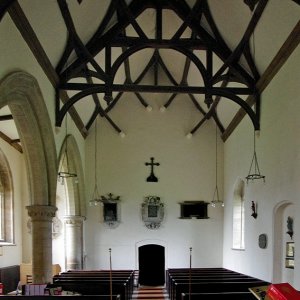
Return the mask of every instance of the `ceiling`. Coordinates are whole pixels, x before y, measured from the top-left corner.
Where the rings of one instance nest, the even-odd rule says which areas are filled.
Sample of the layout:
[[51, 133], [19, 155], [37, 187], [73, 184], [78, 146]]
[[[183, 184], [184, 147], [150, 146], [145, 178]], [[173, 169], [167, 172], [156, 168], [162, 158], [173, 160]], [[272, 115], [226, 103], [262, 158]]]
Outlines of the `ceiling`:
[[[60, 100], [56, 102], [56, 126], [61, 125], [67, 112], [71, 115], [81, 134], [86, 137], [93, 123], [98, 115], [106, 119], [115, 131], [123, 135], [122, 126], [110, 114], [120, 101], [126, 101], [125, 95], [129, 93], [137, 100], [137, 105], [141, 105], [151, 112], [154, 94], [163, 93], [166, 99], [159, 109], [162, 113], [171, 105], [176, 105], [176, 99], [190, 101], [199, 113], [199, 121], [190, 129], [189, 136], [197, 132], [207, 120], [213, 119], [218, 126], [223, 140], [227, 139], [245, 115], [250, 118], [255, 129], [259, 129], [261, 94], [299, 43], [300, 29], [299, 21], [300, 11], [299, 0], [142, 0], [42, 0], [2, 0], [0, 7], [0, 20], [9, 15], [20, 32], [53, 86], [56, 90]], [[8, 108], [0, 109], [1, 137], [11, 144], [20, 146], [14, 123]]]

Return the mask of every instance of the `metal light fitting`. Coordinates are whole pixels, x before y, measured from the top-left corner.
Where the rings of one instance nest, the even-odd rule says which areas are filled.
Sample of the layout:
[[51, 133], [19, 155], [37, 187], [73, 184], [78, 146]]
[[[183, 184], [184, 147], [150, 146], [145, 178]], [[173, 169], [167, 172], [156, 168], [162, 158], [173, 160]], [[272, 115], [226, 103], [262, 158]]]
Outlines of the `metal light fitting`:
[[250, 167], [248, 174], [246, 177], [247, 183], [251, 180], [253, 181], [254, 180], [263, 179], [264, 183], [265, 181], [265, 176], [263, 175], [261, 175], [258, 163], [256, 151], [256, 147], [255, 130], [254, 133], [254, 152]]
[[[62, 160], [60, 165], [60, 169], [58, 173], [58, 179], [61, 183], [62, 185], [64, 184], [64, 180], [68, 178], [77, 178], [77, 173], [70, 170], [68, 154], [68, 143], [67, 124], [67, 116], [66, 118], [66, 125], [65, 142], [65, 146], [64, 153], [62, 157]], [[78, 182], [77, 180], [76, 183]]]
[[220, 200], [219, 195], [217, 180], [218, 176], [218, 165], [217, 154], [218, 150], [217, 145], [217, 124], [216, 127], [216, 133], [215, 137], [216, 145], [215, 149], [216, 151], [216, 172], [215, 170], [216, 178], [216, 183], [215, 190], [213, 196], [213, 200], [211, 201], [211, 205], [212, 207], [216, 207], [217, 204], [221, 204], [222, 207], [224, 207], [224, 202]]

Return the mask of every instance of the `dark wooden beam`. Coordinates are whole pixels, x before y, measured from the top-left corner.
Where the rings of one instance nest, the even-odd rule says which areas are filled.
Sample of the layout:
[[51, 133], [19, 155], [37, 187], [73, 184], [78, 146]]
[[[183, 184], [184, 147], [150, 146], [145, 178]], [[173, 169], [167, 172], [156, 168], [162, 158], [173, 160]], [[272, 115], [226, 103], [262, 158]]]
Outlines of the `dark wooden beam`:
[[147, 40], [147, 36], [146, 35], [141, 28], [137, 22], [134, 16], [124, 0], [119, 0], [119, 7], [118, 5], [119, 11], [119, 15], [123, 14], [126, 15], [126, 20], [129, 20], [130, 23], [140, 38]]
[[7, 10], [11, 4], [15, 1], [17, 0], [1, 0], [0, 5], [0, 21], [1, 21], [4, 15], [7, 11]]
[[244, 0], [244, 3], [249, 6], [250, 10], [253, 11], [255, 7], [255, 6], [259, 0]]
[[[205, 87], [167, 86], [136, 85], [134, 84], [113, 84], [109, 87], [111, 91], [124, 92], [147, 92], [154, 93], [152, 92], [169, 93], [184, 93], [207, 94], [207, 90]], [[61, 109], [57, 111], [56, 117], [56, 122], [57, 126], [60, 126], [65, 115], [72, 106], [78, 101], [82, 99], [87, 96], [91, 95], [95, 93], [106, 93], [107, 89], [106, 84], [94, 84], [94, 85], [74, 83], [69, 83], [61, 86], [62, 89], [71, 90], [79, 90], [79, 92], [72, 97], [70, 99], [67, 103], [65, 103]], [[233, 101], [242, 107], [246, 111], [250, 118], [253, 123], [255, 129], [258, 130], [259, 128], [259, 121], [255, 113], [247, 103], [241, 98], [236, 95], [250, 94], [250, 90], [246, 88], [224, 88], [214, 87], [209, 90], [210, 95], [222, 96], [229, 101]]]
[[113, 47], [130, 47], [138, 45], [143, 45], [147, 48], [168, 49], [176, 47], [184, 48], [188, 48], [194, 50], [206, 50], [207, 48], [201, 40], [196, 38], [192, 39], [193, 38], [182, 38], [177, 40], [161, 39], [151, 39], [143, 40], [138, 37], [134, 37], [116, 36], [109, 44]]
[[156, 39], [159, 41], [163, 40], [162, 39], [162, 8], [159, 4], [159, 2], [157, 3], [156, 12]]
[[[208, 112], [206, 113], [204, 112], [203, 114], [204, 116], [198, 123], [190, 132], [192, 134], [194, 134], [201, 126], [205, 121], [211, 119], [209, 118], [213, 117], [218, 127], [222, 133], [224, 132], [224, 128], [219, 119], [216, 112], [216, 109], [221, 99], [221, 96], [216, 96]], [[222, 88], [225, 88], [228, 84], [228, 83], [230, 76], [227, 76], [223, 81], [221, 85]]]
[[[260, 78], [256, 85], [257, 91], [261, 94], [270, 83], [274, 77], [285, 63], [296, 48], [300, 42], [300, 20], [298, 22], [282, 46], [265, 71]], [[245, 115], [245, 111], [241, 109], [239, 110], [229, 125], [226, 129], [222, 136], [223, 141], [226, 141], [242, 120]], [[254, 95], [250, 95], [245, 101], [251, 106], [255, 103], [255, 99]]]
[[193, 19], [193, 18], [197, 17], [199, 22], [201, 21], [202, 13], [202, 5], [203, 1], [201, 0], [197, 0], [192, 9], [190, 13], [179, 28], [174, 35], [173, 34], [172, 40], [179, 40], [182, 34], [183, 34], [187, 27], [189, 27], [191, 22]]
[[164, 72], [172, 84], [176, 86], [178, 85], [177, 81], [175, 79], [172, 74], [167, 67], [164, 62], [160, 55], [158, 57], [158, 63], [161, 67]]
[[1, 131], [0, 132], [0, 138], [4, 140], [6, 142], [11, 146], [15, 148], [15, 149], [21, 153], [23, 153], [22, 147], [19, 143], [20, 140], [19, 139], [17, 140], [13, 140], [10, 138], [5, 134]]
[[[208, 88], [199, 86], [187, 86], [183, 85], [171, 86], [167, 86], [159, 85], [161, 86], [149, 85], [143, 85], [129, 84], [123, 83], [125, 84], [112, 84], [110, 87], [112, 91], [117, 92], [132, 92], [167, 93], [183, 93], [200, 94], [204, 94], [208, 92]], [[61, 84], [60, 89], [64, 90], [83, 91], [88, 95], [95, 92], [100, 93], [104, 93], [107, 88], [105, 84], [98, 84], [76, 83], [67, 83], [65, 84]], [[252, 90], [248, 88], [236, 87], [230, 87], [226, 88], [218, 87], [212, 87], [209, 92], [212, 94], [221, 92], [226, 91], [226, 92], [238, 95], [250, 95], [252, 92]]]
[[[107, 78], [106, 74], [99, 65], [94, 58], [89, 52], [86, 48], [84, 44], [82, 42], [77, 33], [70, 13], [67, 5], [66, 0], [58, 0], [59, 7], [67, 28], [69, 35], [74, 43], [74, 49], [77, 55], [80, 60], [86, 60], [87, 63], [90, 63], [97, 72], [103, 81]], [[66, 75], [65, 80], [66, 80], [67, 82], [68, 78]], [[60, 78], [63, 82], [64, 78]], [[84, 67], [86, 66], [81, 66]]]
[[[248, 43], [250, 38], [254, 31], [263, 13], [268, 2], [268, 0], [261, 0], [257, 6], [248, 25], [244, 34], [241, 40], [238, 45], [228, 58], [226, 60], [223, 65], [214, 76], [214, 78], [216, 78], [221, 75], [222, 75], [225, 70], [232, 65], [237, 62], [238, 62], [244, 50], [244, 49]], [[253, 61], [250, 62], [254, 63]]]
[[[128, 18], [123, 18], [109, 30], [105, 33], [99, 37], [99, 33], [97, 31], [91, 39], [86, 45], [87, 51], [94, 57], [101, 51], [103, 50], [106, 45], [110, 44], [111, 41], [117, 36], [129, 25], [131, 20]], [[60, 76], [62, 78], [67, 78], [67, 74], [72, 77], [72, 74], [77, 74], [80, 70], [88, 61], [87, 57], [84, 61], [78, 59], [73, 62]], [[145, 8], [145, 4], [144, 1], [134, 1], [129, 5], [129, 9], [133, 18], [140, 14]]]
[[[209, 48], [224, 62], [230, 57], [232, 53], [229, 47], [224, 43], [226, 42], [221, 43], [210, 34], [199, 22], [197, 18], [193, 18], [190, 24], [191, 29], [199, 36], [201, 36], [201, 38], [207, 46]], [[172, 8], [181, 19], [184, 20], [189, 16], [191, 9], [187, 3], [183, 0], [178, 0], [173, 2], [172, 3]], [[250, 87], [253, 84], [254, 80], [246, 70], [237, 62], [233, 62], [230, 67], [233, 71], [243, 77]]]
[[13, 120], [13, 116], [11, 115], [1, 115], [0, 117], [0, 121], [4, 121]]
[[[13, 21], [20, 32], [23, 38], [32, 52], [35, 57], [54, 88], [58, 88], [57, 87], [59, 83], [59, 78], [57, 74], [45, 52], [34, 31], [29, 22], [18, 2], [16, 1], [7, 9]], [[87, 135], [84, 125], [74, 107], [69, 112], [73, 120], [84, 139]], [[65, 103], [69, 98], [66, 92], [63, 91], [60, 93], [62, 102]]]
[[190, 93], [188, 94], [193, 103], [198, 110], [204, 115], [206, 115], [206, 112], [205, 111], [198, 102], [194, 95]]

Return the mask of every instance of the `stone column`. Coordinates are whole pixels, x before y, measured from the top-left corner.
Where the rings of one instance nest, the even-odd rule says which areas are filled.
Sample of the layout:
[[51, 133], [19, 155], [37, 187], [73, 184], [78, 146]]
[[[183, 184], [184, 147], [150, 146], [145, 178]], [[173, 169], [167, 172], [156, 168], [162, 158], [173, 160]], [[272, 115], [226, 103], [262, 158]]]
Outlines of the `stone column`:
[[45, 283], [52, 282], [52, 219], [55, 215], [57, 208], [53, 206], [35, 205], [27, 206], [28, 214], [31, 218], [32, 226], [32, 265], [33, 283]]
[[83, 222], [85, 218], [81, 216], [64, 216], [65, 224], [65, 248], [66, 254], [65, 252], [66, 268], [68, 270], [83, 269]]

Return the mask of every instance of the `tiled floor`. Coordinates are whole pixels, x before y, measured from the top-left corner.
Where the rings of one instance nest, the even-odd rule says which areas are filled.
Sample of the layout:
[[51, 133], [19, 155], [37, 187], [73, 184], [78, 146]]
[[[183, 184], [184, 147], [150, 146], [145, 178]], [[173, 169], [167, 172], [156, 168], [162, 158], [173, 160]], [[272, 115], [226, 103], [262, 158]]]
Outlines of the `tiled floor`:
[[132, 299], [155, 300], [160, 300], [169, 299], [168, 295], [164, 287], [152, 287], [143, 286], [136, 288], [134, 291]]

